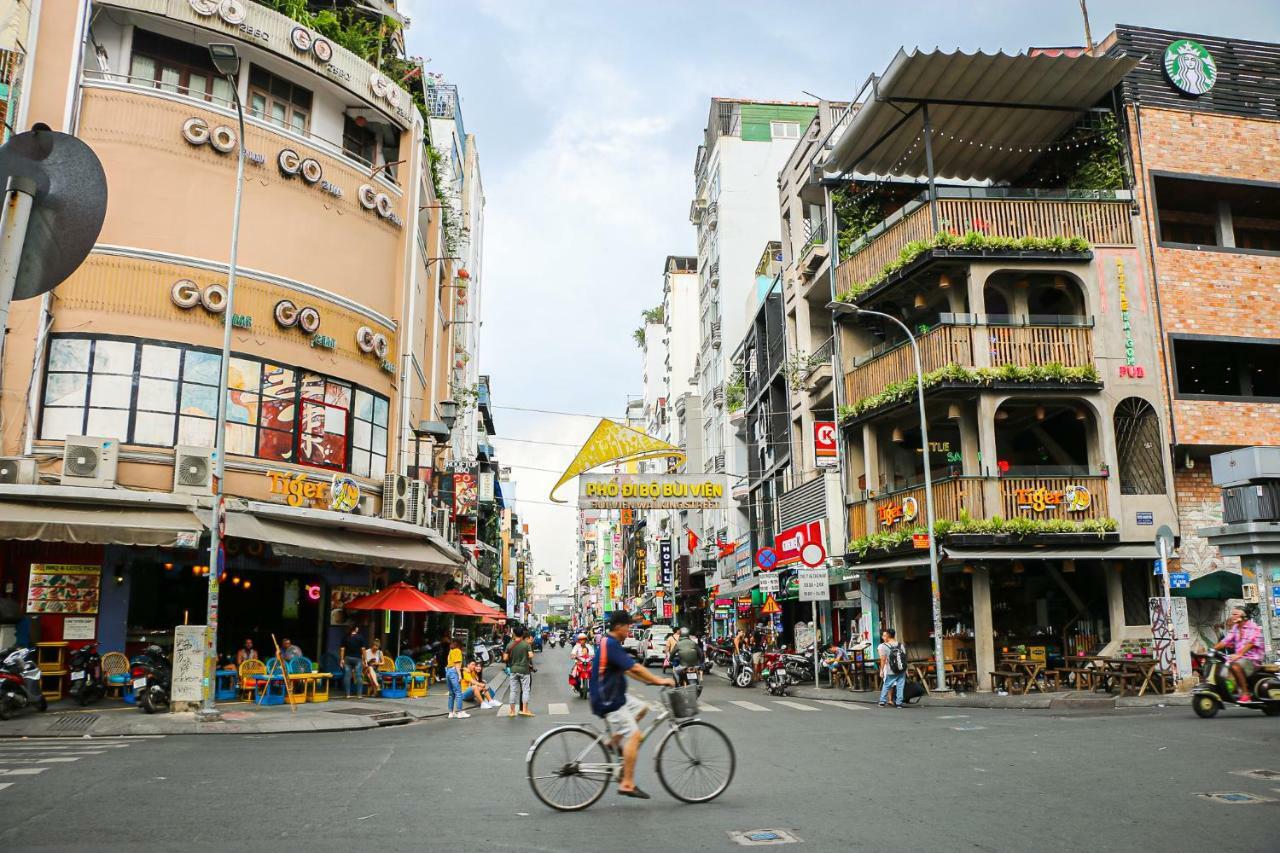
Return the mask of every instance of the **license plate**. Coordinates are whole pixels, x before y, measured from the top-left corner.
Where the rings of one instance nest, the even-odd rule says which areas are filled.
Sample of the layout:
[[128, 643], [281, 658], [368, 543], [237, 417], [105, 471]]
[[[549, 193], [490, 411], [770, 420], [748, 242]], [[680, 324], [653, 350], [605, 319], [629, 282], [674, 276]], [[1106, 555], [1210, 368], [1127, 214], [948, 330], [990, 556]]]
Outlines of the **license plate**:
[[85, 672], [80, 671], [70, 673], [70, 680], [74, 682], [75, 681], [83, 680], [85, 676]]
[[135, 690], [140, 690], [146, 687], [147, 683], [147, 678], [135, 678], [133, 681], [133, 686]]

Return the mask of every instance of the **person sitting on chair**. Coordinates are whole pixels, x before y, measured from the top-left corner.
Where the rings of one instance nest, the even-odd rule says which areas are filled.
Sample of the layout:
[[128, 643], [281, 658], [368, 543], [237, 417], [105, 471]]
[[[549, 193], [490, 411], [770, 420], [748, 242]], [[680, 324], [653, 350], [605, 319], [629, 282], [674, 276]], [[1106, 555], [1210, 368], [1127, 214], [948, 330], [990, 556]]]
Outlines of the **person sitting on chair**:
[[367, 684], [367, 694], [372, 695], [380, 695], [381, 691], [380, 684], [379, 667], [383, 660], [383, 654], [380, 648], [380, 641], [374, 638], [370, 648], [364, 650], [363, 669], [363, 674]]
[[236, 664], [237, 668], [246, 660], [257, 660], [259, 656], [251, 638], [245, 638], [243, 647], [236, 653]]
[[285, 638], [281, 640], [280, 657], [283, 662], [287, 663], [297, 658], [304, 657], [302, 650], [297, 646], [293, 644], [289, 638]]

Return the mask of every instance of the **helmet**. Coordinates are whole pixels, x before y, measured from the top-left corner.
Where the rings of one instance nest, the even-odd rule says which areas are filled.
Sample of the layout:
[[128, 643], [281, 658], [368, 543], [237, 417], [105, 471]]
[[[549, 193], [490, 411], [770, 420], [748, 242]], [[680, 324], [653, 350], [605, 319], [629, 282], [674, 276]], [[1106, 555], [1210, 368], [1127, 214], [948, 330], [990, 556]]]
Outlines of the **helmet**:
[[578, 640], [583, 640], [587, 639], [587, 635], [584, 633], [580, 632], [577, 636]]
[[681, 637], [688, 637], [690, 634], [689, 627], [681, 627], [679, 633]]

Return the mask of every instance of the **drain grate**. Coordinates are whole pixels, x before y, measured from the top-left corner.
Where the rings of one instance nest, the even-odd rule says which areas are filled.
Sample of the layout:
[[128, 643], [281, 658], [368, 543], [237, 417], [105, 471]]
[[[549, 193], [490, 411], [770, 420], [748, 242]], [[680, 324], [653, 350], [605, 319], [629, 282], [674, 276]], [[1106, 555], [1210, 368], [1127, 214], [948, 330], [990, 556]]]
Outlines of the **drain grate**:
[[97, 720], [97, 715], [89, 713], [56, 714], [56, 719], [50, 728], [55, 731], [66, 732], [87, 732]]
[[1244, 792], [1205, 792], [1195, 794], [1197, 797], [1224, 804], [1252, 804], [1277, 802], [1272, 798], [1264, 797]]
[[784, 844], [801, 843], [801, 839], [793, 833], [785, 829], [774, 828], [743, 831], [729, 831], [728, 834], [731, 840], [741, 846], [767, 846]]

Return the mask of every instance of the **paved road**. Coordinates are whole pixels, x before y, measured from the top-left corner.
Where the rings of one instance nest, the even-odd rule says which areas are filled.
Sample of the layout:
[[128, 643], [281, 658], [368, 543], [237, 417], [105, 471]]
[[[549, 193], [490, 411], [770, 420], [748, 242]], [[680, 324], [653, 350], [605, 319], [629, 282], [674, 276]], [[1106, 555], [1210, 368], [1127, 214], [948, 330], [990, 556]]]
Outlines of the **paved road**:
[[[1280, 777], [1267, 781], [1232, 774], [1234, 770], [1280, 770], [1280, 720], [1228, 711], [1213, 721], [1199, 721], [1184, 707], [1098, 716], [1056, 716], [1046, 712], [935, 709], [881, 710], [858, 704], [776, 699], [714, 681], [708, 684], [706, 718], [727, 730], [738, 749], [738, 777], [722, 799], [705, 806], [681, 806], [663, 793], [643, 752], [639, 782], [654, 795], [647, 803], [610, 794], [585, 813], [553, 814], [532, 797], [523, 775], [524, 754], [532, 738], [557, 722], [591, 719], [585, 703], [568, 695], [564, 649], [540, 654], [534, 688], [535, 720], [482, 715], [358, 733], [263, 736], [175, 736], [153, 739], [0, 741], [0, 850], [330, 851], [735, 850], [729, 831], [788, 828], [811, 850], [1218, 850], [1237, 824], [1250, 828], [1250, 837], [1227, 845], [1236, 850], [1273, 850], [1280, 827]], [[1197, 792], [1243, 791], [1279, 802], [1231, 806], [1199, 799]]]

